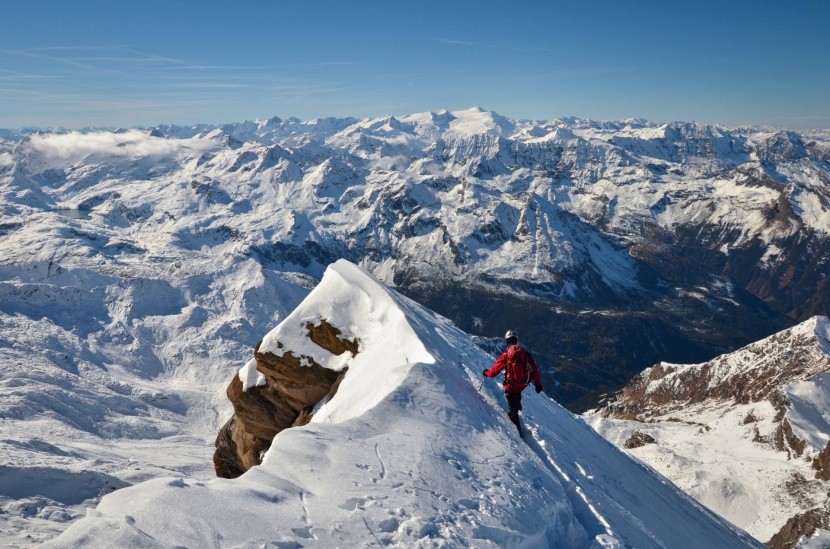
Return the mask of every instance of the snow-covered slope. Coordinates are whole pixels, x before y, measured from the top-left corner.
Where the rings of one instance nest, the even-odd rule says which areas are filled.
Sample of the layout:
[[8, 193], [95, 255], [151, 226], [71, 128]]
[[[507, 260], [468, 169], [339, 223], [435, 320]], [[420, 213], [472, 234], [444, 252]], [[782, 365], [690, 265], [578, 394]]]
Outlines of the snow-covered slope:
[[[491, 361], [468, 337], [443, 318], [384, 287], [380, 282], [348, 262], [340, 261], [329, 268], [318, 288], [264, 340], [275, 349], [303, 349], [328, 368], [349, 370], [336, 395], [315, 414], [310, 424], [278, 433], [262, 464], [235, 480], [218, 479], [205, 482], [182, 478], [161, 478], [108, 494], [90, 515], [73, 526], [48, 546], [107, 547], [116, 546], [353, 546], [376, 543], [404, 546], [669, 547], [736, 547], [761, 546], [699, 506], [672, 485], [613, 447], [577, 418], [544, 396], [527, 396], [525, 414], [531, 437], [521, 441], [505, 414], [499, 388], [492, 379], [481, 386], [479, 370]], [[306, 322], [326, 318], [360, 342], [360, 353], [343, 360], [315, 346], [300, 329]]]
[[212, 478], [211, 456], [217, 426], [223, 420], [225, 399], [222, 388], [237, 362], [248, 355], [257, 335], [289, 312], [308, 293], [303, 280], [264, 269], [253, 260], [173, 250], [162, 256], [107, 255], [110, 232], [94, 233], [77, 221], [46, 212], [29, 217], [26, 222], [31, 231], [2, 239], [0, 275], [0, 524], [0, 546], [29, 545], [52, 537], [85, 512], [85, 502], [123, 485], [173, 473]]
[[[660, 364], [641, 373], [613, 400], [588, 416], [588, 421], [605, 437], [661, 472], [702, 503], [764, 541], [772, 539], [790, 518], [824, 506], [830, 492], [829, 454], [830, 428], [830, 324], [827, 317], [815, 317], [797, 326], [707, 363], [694, 365]], [[649, 436], [651, 440], [632, 436], [638, 432]], [[830, 524], [817, 523], [826, 529]]]

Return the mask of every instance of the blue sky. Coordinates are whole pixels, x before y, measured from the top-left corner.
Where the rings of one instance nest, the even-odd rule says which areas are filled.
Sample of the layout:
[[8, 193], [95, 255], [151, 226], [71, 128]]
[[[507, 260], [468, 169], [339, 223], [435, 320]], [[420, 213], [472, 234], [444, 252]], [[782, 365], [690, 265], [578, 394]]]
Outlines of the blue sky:
[[4, 2], [0, 31], [0, 127], [45, 126], [126, 126], [168, 123], [224, 122], [270, 117], [375, 116], [478, 106], [515, 118], [546, 119], [571, 115], [596, 119], [642, 117], [655, 121], [688, 120], [729, 124], [766, 124], [798, 128], [830, 127], [830, 1], [718, 1], [652, 0], [511, 2], [355, 1], [228, 2], [208, 1], [28, 1]]

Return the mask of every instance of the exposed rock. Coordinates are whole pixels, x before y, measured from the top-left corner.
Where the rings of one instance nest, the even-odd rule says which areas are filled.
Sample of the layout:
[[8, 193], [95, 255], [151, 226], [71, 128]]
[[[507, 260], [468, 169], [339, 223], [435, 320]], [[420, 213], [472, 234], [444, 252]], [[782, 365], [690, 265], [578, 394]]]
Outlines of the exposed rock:
[[790, 423], [785, 417], [776, 429], [773, 441], [775, 446], [778, 450], [783, 451], [796, 456], [801, 456], [806, 448], [806, 442], [800, 439], [794, 434]]
[[624, 446], [627, 449], [639, 448], [648, 444], [655, 444], [658, 442], [653, 437], [646, 433], [640, 431], [636, 431], [625, 441]]
[[[315, 406], [322, 401], [332, 399], [347, 370], [339, 372], [322, 367], [307, 356], [297, 356], [287, 349], [281, 357], [269, 352], [260, 354], [258, 342], [254, 352], [257, 370], [265, 376], [267, 384], [244, 389], [238, 375], [234, 376], [227, 389], [227, 395], [234, 408], [234, 415], [221, 429], [215, 442], [214, 467], [218, 476], [226, 478], [235, 478], [254, 466], [260, 464], [263, 453], [269, 448], [274, 436], [284, 429], [307, 424], [311, 419]], [[341, 331], [323, 319], [319, 324], [306, 323], [310, 339], [319, 346], [336, 355], [349, 352], [354, 356], [358, 351], [358, 341], [341, 339]], [[278, 343], [280, 349], [285, 348]]]
[[780, 422], [785, 416], [787, 411], [791, 405], [791, 403], [782, 390], [774, 390], [769, 396], [767, 400], [771, 403], [776, 411], [773, 421], [776, 422]]
[[756, 424], [753, 431], [753, 442], [761, 444], [770, 444], [770, 437], [761, 435], [758, 427]]
[[335, 355], [339, 355], [344, 352], [349, 351], [354, 356], [358, 353], [358, 339], [350, 340], [341, 338], [341, 331], [337, 328], [331, 325], [327, 320], [323, 319], [318, 326], [310, 322], [306, 323], [310, 338], [314, 343]]
[[746, 415], [742, 421], [742, 425], [745, 425], [758, 422], [758, 418], [757, 417], [754, 413], [754, 411], [755, 410], [751, 411]]
[[213, 457], [214, 466], [217, 476], [224, 478], [235, 478], [241, 475], [244, 471], [241, 465], [236, 444], [233, 439], [233, 433], [235, 429], [235, 417], [231, 417], [223, 426], [220, 430], [215, 441], [216, 450]]
[[792, 549], [796, 547], [799, 541], [802, 536], [812, 536], [817, 529], [830, 529], [830, 511], [826, 506], [814, 509], [794, 516], [788, 520], [785, 524], [766, 544], [770, 549]]
[[816, 456], [812, 463], [812, 468], [817, 470], [815, 477], [824, 481], [830, 480], [830, 442], [828, 442], [827, 446]]

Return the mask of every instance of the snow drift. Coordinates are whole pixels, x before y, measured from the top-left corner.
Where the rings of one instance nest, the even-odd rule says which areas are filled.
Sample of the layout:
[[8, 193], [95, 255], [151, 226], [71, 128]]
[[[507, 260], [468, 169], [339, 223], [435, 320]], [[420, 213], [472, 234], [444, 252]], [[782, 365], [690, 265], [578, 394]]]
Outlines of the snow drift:
[[[376, 543], [406, 546], [697, 547], [761, 547], [752, 538], [713, 515], [654, 472], [623, 454], [580, 420], [544, 396], [526, 395], [524, 416], [529, 440], [520, 440], [503, 409], [503, 396], [495, 380], [481, 381], [480, 370], [493, 361], [464, 334], [445, 319], [390, 290], [352, 264], [342, 260], [329, 267], [317, 288], [261, 344], [277, 354], [285, 347], [314, 358], [319, 365], [348, 371], [337, 393], [316, 412], [308, 425], [284, 430], [276, 436], [261, 465], [232, 480], [220, 479], [204, 482], [181, 478], [156, 479], [106, 495], [96, 509], [47, 546], [132, 546], [247, 547], [356, 546]], [[301, 326], [324, 318], [361, 344], [356, 356], [338, 357], [314, 346]]]

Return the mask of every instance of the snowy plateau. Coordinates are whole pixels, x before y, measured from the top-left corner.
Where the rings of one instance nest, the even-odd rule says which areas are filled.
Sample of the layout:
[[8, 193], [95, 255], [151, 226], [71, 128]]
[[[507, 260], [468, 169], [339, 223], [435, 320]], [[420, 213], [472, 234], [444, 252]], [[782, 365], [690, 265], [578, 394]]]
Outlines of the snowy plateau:
[[[595, 406], [597, 394], [623, 386], [631, 377], [659, 361], [700, 363], [823, 313], [830, 307], [830, 133], [640, 121], [598, 122], [571, 118], [540, 122], [512, 120], [482, 109], [369, 119], [284, 120], [144, 129], [0, 132], [0, 544], [23, 546], [52, 539], [110, 491], [115, 491], [61, 540], [122, 539], [150, 545], [231, 546], [276, 539], [285, 546], [367, 543], [516, 545], [727, 546], [753, 543], [701, 510], [669, 483], [600, 441], [568, 412], [538, 395], [528, 395], [526, 413], [534, 435], [528, 446], [513, 437], [495, 385], [470, 378], [490, 361], [448, 323], [378, 285], [384, 283], [440, 313], [466, 332], [491, 337], [515, 327], [543, 366], [546, 391], [575, 410]], [[376, 379], [389, 392], [323, 406], [309, 425], [280, 432], [263, 465], [237, 481], [212, 480], [214, 440], [232, 412], [224, 388], [250, 358], [256, 342], [290, 315], [340, 258], [360, 266], [356, 286], [390, 298], [413, 335], [401, 349], [375, 349], [421, 366], [384, 363]], [[690, 522], [670, 526], [664, 497], [676, 503]], [[275, 464], [285, 460], [309, 467], [290, 474]], [[372, 332], [388, 320], [340, 328]], [[267, 514], [286, 518], [257, 534]], [[532, 516], [520, 516], [507, 502], [516, 502]], [[427, 378], [435, 394], [417, 389]], [[217, 510], [216, 498], [237, 503]]]

